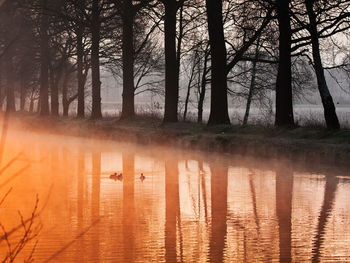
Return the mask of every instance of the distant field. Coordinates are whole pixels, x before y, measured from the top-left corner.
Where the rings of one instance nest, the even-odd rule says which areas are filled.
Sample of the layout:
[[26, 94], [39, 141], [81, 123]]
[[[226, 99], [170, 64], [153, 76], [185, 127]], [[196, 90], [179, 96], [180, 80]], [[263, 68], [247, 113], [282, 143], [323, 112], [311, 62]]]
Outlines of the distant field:
[[[294, 105], [294, 114], [295, 120], [299, 125], [316, 126], [323, 126], [325, 125], [322, 106], [318, 105]], [[274, 112], [270, 112], [265, 109], [261, 110], [257, 108], [252, 108], [250, 112], [249, 123], [253, 124], [268, 125], [272, 125], [274, 122]], [[350, 128], [350, 105], [336, 105], [336, 109], [339, 120], [343, 128]], [[136, 111], [140, 114], [147, 114], [161, 117], [164, 109], [161, 106], [158, 108], [145, 103], [143, 104], [137, 104]], [[122, 107], [120, 103], [102, 103], [103, 116], [118, 117], [120, 114]], [[229, 108], [229, 113], [231, 121], [234, 124], [242, 123], [245, 111], [245, 108]], [[197, 110], [192, 107], [188, 110], [187, 120], [196, 121], [197, 117]], [[209, 107], [203, 111], [203, 122], [207, 121], [209, 116]], [[71, 110], [72, 115], [76, 112], [73, 106]], [[183, 110], [180, 110], [180, 116], [183, 117]]]

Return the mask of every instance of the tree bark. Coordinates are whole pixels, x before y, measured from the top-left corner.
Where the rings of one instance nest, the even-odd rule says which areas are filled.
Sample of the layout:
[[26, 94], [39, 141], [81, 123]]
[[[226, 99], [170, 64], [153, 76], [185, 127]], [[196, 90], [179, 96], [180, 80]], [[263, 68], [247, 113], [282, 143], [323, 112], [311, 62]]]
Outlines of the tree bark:
[[68, 74], [66, 71], [62, 85], [62, 99], [63, 115], [64, 117], [68, 117], [69, 111], [68, 94]]
[[3, 67], [3, 63], [1, 59], [0, 60], [0, 111], [4, 110], [2, 109], [3, 105], [3, 98], [5, 97], [4, 92], [4, 80]]
[[100, 16], [99, 5], [99, 0], [93, 0], [92, 7], [92, 13], [91, 30], [92, 36], [91, 55], [91, 59], [92, 81], [92, 106], [91, 119], [97, 119], [102, 118], [101, 105], [101, 92], [100, 69], [99, 53], [100, 31], [100, 21], [99, 14]]
[[13, 59], [11, 54], [7, 54], [9, 55], [6, 55], [6, 60], [8, 64], [7, 63], [6, 72], [7, 81], [6, 84], [6, 111], [8, 112], [12, 112], [16, 111], [15, 100], [15, 96], [14, 92], [15, 86], [15, 74], [13, 66]]
[[58, 71], [57, 76], [54, 75], [56, 75], [53, 69], [51, 68], [50, 72], [51, 86], [50, 84], [51, 90], [50, 94], [51, 96], [51, 115], [54, 116], [59, 116], [59, 103], [58, 88], [59, 74], [60, 74]]
[[209, 40], [211, 51], [211, 100], [210, 113], [208, 125], [225, 124], [230, 124], [228, 112], [227, 91], [226, 62], [227, 62], [226, 53], [222, 16], [222, 0], [206, 0], [206, 5], [208, 22]]
[[45, 116], [49, 115], [48, 93], [49, 79], [49, 46], [48, 25], [48, 16], [46, 13], [47, 0], [41, 0], [41, 4], [42, 10], [40, 28], [40, 65], [41, 63], [40, 72], [40, 115]]
[[294, 124], [293, 110], [292, 89], [291, 59], [291, 42], [292, 32], [291, 30], [289, 8], [290, 0], [276, 0], [277, 14], [278, 23], [280, 36], [279, 37], [279, 62], [277, 79], [276, 84], [276, 109], [275, 126], [293, 126]]
[[339, 129], [340, 127], [339, 121], [336, 112], [333, 100], [328, 88], [324, 73], [324, 70], [320, 53], [319, 41], [318, 34], [317, 25], [317, 21], [316, 15], [313, 8], [315, 0], [306, 0], [305, 3], [310, 24], [309, 25], [309, 30], [311, 37], [312, 47], [312, 51], [314, 63], [314, 67], [316, 74], [317, 78], [318, 88], [321, 98], [324, 110], [324, 115], [327, 127], [327, 128], [332, 129]]
[[252, 73], [250, 85], [248, 96], [247, 100], [246, 109], [243, 121], [243, 125], [247, 125], [250, 112], [251, 104], [254, 92], [255, 85], [256, 71], [256, 60], [253, 61]]
[[259, 57], [259, 39], [258, 39], [256, 48], [255, 53], [255, 55], [252, 68], [252, 73], [250, 85], [249, 92], [247, 100], [246, 109], [243, 121], [243, 125], [247, 125], [248, 120], [251, 106], [252, 99], [254, 94], [255, 85], [256, 73], [257, 69], [256, 69], [258, 57]]
[[29, 112], [32, 113], [34, 110], [34, 98], [30, 98]]
[[187, 91], [185, 101], [185, 105], [183, 117], [183, 121], [186, 121], [188, 109], [188, 104], [190, 99], [190, 95], [192, 86], [193, 79], [195, 75], [195, 69], [198, 62], [199, 65], [198, 58], [198, 53], [196, 50], [193, 60], [193, 64], [191, 68], [190, 77], [187, 87]]
[[173, 0], [165, 0], [163, 1], [165, 8], [165, 109], [163, 122], [165, 123], [178, 121], [178, 113], [177, 115], [179, 88], [177, 74], [177, 64], [176, 41], [176, 21], [177, 5], [177, 1]]
[[203, 119], [203, 109], [206, 91], [207, 77], [208, 64], [209, 52], [208, 53], [206, 49], [205, 54], [204, 61], [204, 65], [201, 80], [200, 89], [198, 105], [198, 116], [197, 121], [198, 123], [202, 123]]
[[80, 118], [84, 118], [85, 114], [85, 78], [83, 72], [83, 67], [84, 69], [83, 62], [84, 53], [83, 40], [83, 34], [84, 28], [82, 24], [83, 23], [79, 23], [77, 30], [77, 68], [78, 88], [78, 98], [77, 117]]
[[123, 0], [123, 24], [122, 45], [122, 49], [123, 57], [122, 55], [123, 71], [123, 97], [122, 108], [121, 119], [130, 119], [134, 118], [135, 114], [134, 105], [134, 89], [135, 91], [134, 82], [134, 47], [133, 43], [134, 37], [133, 33], [134, 15], [133, 5], [131, 0]]
[[26, 83], [25, 78], [22, 74], [22, 76], [20, 76], [20, 110], [23, 111], [25, 110], [26, 96]]

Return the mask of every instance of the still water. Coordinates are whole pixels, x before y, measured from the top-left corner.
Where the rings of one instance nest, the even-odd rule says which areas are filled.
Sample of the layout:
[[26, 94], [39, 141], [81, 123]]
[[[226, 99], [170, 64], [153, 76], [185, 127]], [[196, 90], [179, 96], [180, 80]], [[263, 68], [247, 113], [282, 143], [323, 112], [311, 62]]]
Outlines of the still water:
[[[98, 141], [68, 137], [17, 132], [10, 132], [5, 145], [5, 154], [0, 175], [0, 199], [12, 188], [0, 209], [0, 221], [3, 227], [0, 240], [0, 261], [10, 248], [4, 238], [4, 228], [10, 235], [6, 238], [13, 247], [22, 237], [21, 214], [24, 221], [30, 218], [38, 198], [37, 216], [33, 219], [32, 233], [33, 237], [20, 252], [15, 262], [22, 262], [31, 255], [35, 262], [317, 262], [350, 262], [350, 181], [345, 170], [339, 172], [335, 169], [306, 168], [286, 160], [262, 160], [245, 157], [187, 152], [171, 149]], [[123, 176], [109, 176], [116, 173]], [[140, 178], [142, 172], [145, 178]]]

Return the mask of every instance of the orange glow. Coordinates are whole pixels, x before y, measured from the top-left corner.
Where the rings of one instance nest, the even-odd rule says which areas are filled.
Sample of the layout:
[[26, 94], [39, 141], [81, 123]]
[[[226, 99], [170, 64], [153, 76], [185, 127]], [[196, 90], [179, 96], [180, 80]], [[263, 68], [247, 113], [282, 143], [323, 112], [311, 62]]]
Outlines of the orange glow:
[[[210, 156], [161, 148], [140, 146], [58, 136], [26, 133], [10, 131], [7, 137], [3, 166], [21, 153], [18, 157], [0, 176], [0, 199], [11, 187], [12, 190], [0, 208], [0, 221], [7, 231], [21, 224], [18, 210], [26, 218], [31, 217], [37, 194], [39, 198], [39, 214], [34, 223], [42, 226], [38, 236], [27, 245], [19, 256], [18, 263], [28, 257], [36, 241], [37, 245], [33, 255], [35, 262], [207, 262], [257, 262], [278, 261], [288, 254], [294, 262], [309, 261], [318, 254], [321, 260], [350, 262], [350, 206], [348, 199], [350, 192], [350, 180], [346, 177], [339, 179], [328, 175], [293, 170], [290, 164], [274, 160], [270, 162], [238, 157]], [[0, 256], [5, 255], [8, 248], [3, 240], [0, 244]], [[109, 178], [112, 173], [124, 174], [119, 181]], [[21, 236], [18, 232], [9, 238], [13, 243]], [[281, 251], [281, 244], [291, 248], [287, 251]], [[317, 243], [317, 234], [321, 234], [321, 242]], [[144, 181], [139, 178], [142, 172], [145, 177]], [[276, 210], [277, 203], [284, 205]]]

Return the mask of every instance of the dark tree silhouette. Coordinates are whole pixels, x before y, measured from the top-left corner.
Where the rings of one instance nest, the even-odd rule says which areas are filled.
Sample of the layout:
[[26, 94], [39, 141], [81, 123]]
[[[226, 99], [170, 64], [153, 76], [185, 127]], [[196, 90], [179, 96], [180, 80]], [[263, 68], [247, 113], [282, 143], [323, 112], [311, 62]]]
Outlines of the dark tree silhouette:
[[327, 128], [335, 129], [339, 129], [340, 127], [339, 121], [336, 113], [335, 108], [332, 97], [329, 91], [325, 77], [320, 51], [319, 40], [318, 36], [317, 23], [317, 17], [314, 8], [315, 0], [305, 0], [305, 4], [309, 21], [308, 31], [309, 31], [311, 38], [312, 48], [312, 52], [314, 63], [314, 67], [316, 74], [318, 85], [318, 87], [322, 102], [324, 110], [324, 114], [326, 122]]
[[227, 62], [226, 54], [225, 39], [224, 34], [222, 14], [222, 0], [206, 0], [209, 38], [211, 54], [211, 100], [210, 113], [208, 125], [223, 124], [230, 124], [228, 112], [227, 91], [226, 60]]
[[91, 119], [97, 119], [102, 118], [101, 103], [101, 92], [100, 69], [100, 29], [101, 25], [100, 16], [101, 8], [98, 0], [92, 0], [91, 27], [91, 42], [92, 40], [91, 49], [91, 63], [92, 85], [92, 104]]
[[6, 62], [7, 60], [6, 73], [6, 111], [8, 112], [12, 112], [16, 111], [15, 100], [15, 92], [14, 88], [15, 84], [15, 76], [16, 76], [14, 67], [13, 62], [13, 57], [10, 51], [5, 55]]
[[165, 10], [164, 22], [165, 62], [165, 99], [164, 114], [163, 123], [178, 122], [178, 99], [179, 93], [178, 72], [178, 68], [176, 44], [176, 15], [179, 8], [183, 4], [184, 0], [161, 0], [164, 6]]
[[135, 8], [131, 0], [123, 0], [122, 3], [122, 19], [123, 23], [122, 44], [122, 49], [123, 79], [123, 97], [122, 110], [121, 119], [129, 119], [133, 118], [135, 114], [134, 107], [134, 37], [133, 28], [134, 26]]
[[78, 98], [77, 117], [82, 119], [85, 115], [85, 83], [86, 77], [84, 74], [84, 50], [83, 39], [85, 27], [84, 24], [84, 18], [85, 4], [85, 0], [81, 0], [76, 2], [75, 9], [78, 16], [78, 21], [75, 29], [76, 33], [77, 51], [77, 67], [78, 89]]
[[290, 0], [276, 0], [276, 6], [277, 16], [279, 31], [279, 59], [278, 72], [276, 84], [276, 109], [275, 126], [293, 126], [294, 124], [293, 110], [292, 89], [291, 55], [291, 39], [292, 35], [290, 17]]
[[41, 0], [41, 7], [40, 30], [40, 63], [41, 67], [40, 68], [40, 115], [45, 116], [49, 115], [49, 106], [48, 102], [49, 88], [49, 40], [48, 31], [49, 21], [49, 17], [47, 13], [47, 0]]

